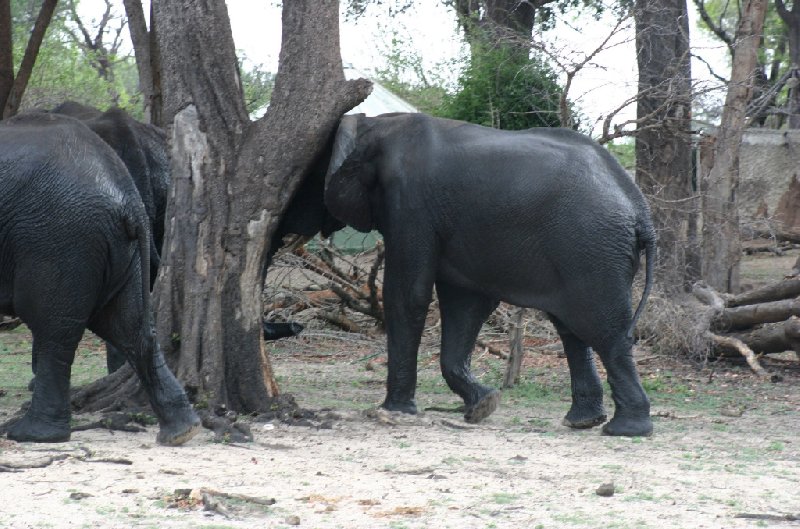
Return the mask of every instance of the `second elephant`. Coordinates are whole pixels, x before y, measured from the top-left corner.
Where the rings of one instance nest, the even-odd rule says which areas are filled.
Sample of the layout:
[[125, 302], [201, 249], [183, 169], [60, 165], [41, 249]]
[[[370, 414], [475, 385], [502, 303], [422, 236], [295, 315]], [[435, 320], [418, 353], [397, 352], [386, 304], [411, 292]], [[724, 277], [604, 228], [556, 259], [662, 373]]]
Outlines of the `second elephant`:
[[[361, 231], [378, 230], [384, 237], [386, 248], [384, 295], [388, 348], [387, 409], [416, 413], [417, 352], [433, 288], [438, 294], [442, 325], [441, 369], [448, 386], [465, 401], [467, 421], [476, 422], [493, 413], [499, 402], [498, 391], [480, 384], [470, 372], [470, 358], [479, 329], [500, 301], [543, 310], [552, 320], [562, 340], [571, 372], [572, 404], [564, 423], [581, 429], [606, 422], [602, 385], [594, 364], [594, 349], [606, 368], [615, 406], [614, 418], [602, 429], [609, 435], [649, 435], [652, 431], [649, 401], [636, 373], [632, 355], [632, 331], [650, 290], [655, 253], [655, 234], [646, 200], [631, 178], [607, 151], [589, 139], [570, 130], [545, 128], [511, 132], [417, 114], [389, 114], [372, 118], [361, 115], [343, 117], [335, 139], [324, 194], [325, 205], [335, 217]], [[635, 313], [632, 308], [631, 288], [642, 250], [646, 252], [646, 289]]]

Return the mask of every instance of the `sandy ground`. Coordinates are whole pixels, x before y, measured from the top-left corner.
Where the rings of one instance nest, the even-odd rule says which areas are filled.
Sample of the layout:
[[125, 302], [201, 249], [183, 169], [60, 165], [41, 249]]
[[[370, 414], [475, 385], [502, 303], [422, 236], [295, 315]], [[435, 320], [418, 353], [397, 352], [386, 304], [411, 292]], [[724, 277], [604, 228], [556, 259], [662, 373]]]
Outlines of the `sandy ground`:
[[[319, 409], [334, 402], [326, 427], [253, 423], [254, 443], [216, 444], [207, 429], [183, 447], [169, 448], [155, 445], [155, 426], [140, 434], [93, 430], [74, 433], [71, 442], [52, 445], [21, 444], [0, 440], [0, 465], [51, 463], [47, 466], [0, 473], [0, 527], [18, 529], [40, 527], [264, 528], [299, 527], [322, 528], [682, 528], [789, 527], [799, 523], [777, 519], [784, 515], [800, 516], [800, 392], [796, 377], [776, 384], [757, 381], [742, 368], [717, 377], [708, 395], [734, 388], [741, 397], [687, 408], [653, 395], [655, 433], [650, 439], [601, 437], [598, 430], [571, 431], [559, 423], [569, 404], [560, 398], [529, 399], [520, 394], [505, 395], [501, 410], [479, 426], [465, 424], [458, 413], [430, 410], [416, 417], [376, 413], [371, 404], [382, 399], [384, 368], [346, 357], [322, 358], [296, 354], [309, 345], [299, 342], [273, 357], [283, 388], [295, 391], [302, 406]], [[420, 406], [458, 404], [437, 382], [420, 388]], [[566, 380], [565, 361], [553, 357], [551, 384]], [[485, 375], [498, 361], [484, 357], [477, 370]], [[602, 484], [613, 484], [613, 496], [597, 495]], [[709, 373], [690, 373], [687, 377], [697, 383]], [[663, 368], [644, 365], [645, 378]], [[421, 367], [435, 374], [433, 357]], [[695, 400], [691, 388], [685, 400]], [[736, 517], [757, 514], [761, 519]]]

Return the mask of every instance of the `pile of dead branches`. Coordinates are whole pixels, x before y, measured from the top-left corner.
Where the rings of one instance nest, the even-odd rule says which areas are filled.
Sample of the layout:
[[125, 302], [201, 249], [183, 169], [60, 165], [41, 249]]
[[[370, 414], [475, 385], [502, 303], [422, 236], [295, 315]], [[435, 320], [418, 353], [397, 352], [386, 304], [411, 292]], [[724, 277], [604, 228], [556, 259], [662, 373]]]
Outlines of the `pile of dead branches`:
[[316, 318], [345, 331], [360, 333], [382, 332], [384, 323], [382, 276], [384, 249], [381, 241], [370, 250], [353, 255], [345, 253], [323, 240], [313, 252], [302, 246], [278, 257], [275, 264], [268, 273], [265, 308], [267, 320], [301, 320], [305, 323]]
[[693, 291], [695, 297], [702, 302], [706, 309], [704, 315], [698, 320], [705, 330], [705, 334], [712, 342], [715, 353], [722, 356], [742, 355], [755, 372], [763, 376], [770, 376], [758, 362], [758, 355], [762, 355], [790, 351], [800, 352], [800, 278], [792, 277], [742, 294], [734, 295], [720, 294], [702, 283], [695, 284]]

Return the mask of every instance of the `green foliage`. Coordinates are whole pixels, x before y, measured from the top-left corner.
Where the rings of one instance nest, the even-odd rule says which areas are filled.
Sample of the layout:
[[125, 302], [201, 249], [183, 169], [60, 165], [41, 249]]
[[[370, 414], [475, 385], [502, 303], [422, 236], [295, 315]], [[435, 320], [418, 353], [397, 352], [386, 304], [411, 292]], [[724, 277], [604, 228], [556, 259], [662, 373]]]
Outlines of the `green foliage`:
[[635, 144], [631, 138], [619, 138], [605, 145], [610, 153], [611, 152], [624, 168], [630, 171], [635, 170]]
[[559, 101], [563, 89], [558, 85], [556, 73], [542, 60], [529, 57], [513, 47], [481, 45], [474, 43], [472, 47], [472, 55], [459, 80], [460, 91], [445, 100], [440, 112], [441, 116], [508, 130], [518, 130], [533, 127], [559, 127]]
[[[112, 58], [113, 68], [113, 82], [102, 79], [91, 65], [91, 60], [76, 44], [71, 34], [71, 28], [65, 4], [61, 3], [57, 8], [44, 39], [35, 63], [28, 86], [24, 94], [21, 109], [50, 108], [68, 99], [104, 109], [116, 103], [137, 117], [141, 117], [141, 102], [138, 87], [138, 75], [133, 57], [127, 56]], [[30, 33], [31, 28], [38, 14], [40, 3], [15, 0], [12, 4], [13, 37], [15, 68], [19, 68]]]
[[265, 70], [263, 65], [250, 63], [243, 51], [239, 50], [237, 54], [245, 105], [248, 114], [253, 114], [264, 109], [270, 101], [274, 86], [275, 76], [272, 72]]
[[376, 79], [388, 89], [423, 112], [436, 115], [447, 96], [446, 83], [443, 76], [445, 71], [453, 65], [436, 65], [432, 68], [426, 67], [418, 50], [409, 48], [395, 29], [388, 48], [383, 53], [385, 66], [374, 71]]

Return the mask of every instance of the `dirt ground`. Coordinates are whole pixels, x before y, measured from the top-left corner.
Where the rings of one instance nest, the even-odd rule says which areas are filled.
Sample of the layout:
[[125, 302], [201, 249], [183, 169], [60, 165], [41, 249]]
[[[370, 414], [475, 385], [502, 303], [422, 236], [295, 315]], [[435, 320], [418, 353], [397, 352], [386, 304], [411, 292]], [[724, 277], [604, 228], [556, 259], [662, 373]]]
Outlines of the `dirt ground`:
[[[601, 436], [598, 429], [577, 432], [560, 425], [569, 404], [568, 372], [555, 343], [529, 343], [520, 385], [504, 392], [501, 408], [481, 425], [466, 425], [457, 409], [459, 403], [439, 377], [436, 332], [426, 335], [420, 354], [418, 405], [423, 412], [415, 417], [376, 412], [383, 397], [385, 373], [384, 340], [309, 328], [302, 336], [274, 343], [272, 357], [282, 391], [294, 394], [300, 406], [317, 412], [316, 417], [291, 426], [280, 422], [250, 423], [255, 439], [252, 443], [217, 443], [207, 429], [183, 447], [171, 448], [155, 445], [155, 426], [142, 433], [96, 430], [74, 432], [71, 442], [49, 445], [22, 444], [0, 439], [0, 528], [286, 528], [290, 527], [366, 529], [459, 528], [683, 528], [798, 527], [800, 514], [800, 367], [793, 353], [763, 363], [776, 376], [774, 383], [756, 378], [745, 366], [714, 362], [700, 368], [638, 348], [635, 353], [644, 385], [652, 399], [655, 434], [649, 438], [612, 438]], [[26, 398], [27, 371], [23, 371], [12, 380], [0, 381], [0, 423]], [[473, 365], [477, 377], [498, 387], [505, 362], [478, 350]], [[104, 362], [97, 339], [90, 339], [79, 354], [83, 381], [100, 371]], [[9, 345], [9, 334], [0, 334], [0, 353], [28, 367], [30, 358]], [[77, 416], [79, 423], [93, 418]]]
[[[311, 330], [306, 338], [285, 340], [272, 353], [283, 389], [295, 393], [301, 406], [322, 411], [304, 426], [253, 422], [254, 443], [217, 443], [207, 429], [182, 448], [156, 446], [154, 426], [144, 434], [93, 430], [74, 433], [71, 442], [42, 446], [0, 440], [0, 466], [48, 465], [0, 474], [0, 527], [19, 529], [36, 527], [269, 528], [293, 527], [340, 528], [673, 528], [788, 527], [798, 523], [779, 519], [783, 515], [800, 516], [800, 374], [793, 359], [767, 363], [767, 367], [784, 378], [778, 383], [758, 381], [744, 367], [716, 366], [702, 370], [686, 369], [639, 351], [640, 369], [653, 402], [655, 433], [651, 438], [608, 438], [597, 431], [571, 431], [559, 423], [568, 406], [566, 361], [552, 353], [528, 355], [521, 386], [505, 392], [501, 409], [481, 425], [466, 425], [454, 408], [459, 404], [438, 377], [433, 342], [423, 349], [418, 404], [428, 410], [416, 417], [390, 415], [374, 411], [383, 396], [384, 357], [370, 358], [370, 343]], [[496, 384], [504, 364], [492, 355], [479, 355], [474, 364], [482, 379]], [[603, 484], [613, 484], [611, 497], [597, 494]]]

